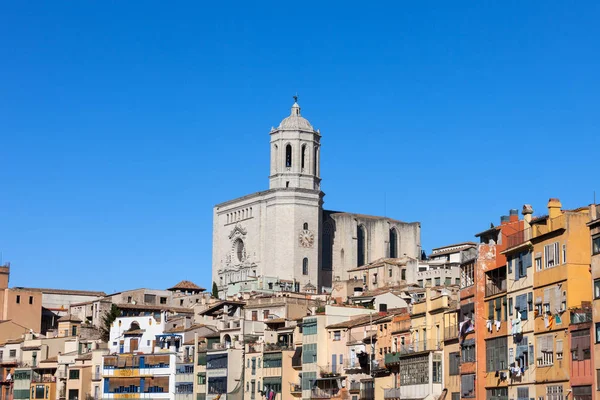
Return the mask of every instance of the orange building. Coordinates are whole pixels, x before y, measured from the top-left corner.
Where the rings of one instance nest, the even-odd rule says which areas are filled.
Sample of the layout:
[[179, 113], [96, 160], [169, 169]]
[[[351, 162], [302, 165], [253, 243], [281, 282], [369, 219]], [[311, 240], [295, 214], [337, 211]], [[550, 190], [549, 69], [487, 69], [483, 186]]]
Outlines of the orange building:
[[23, 326], [36, 332], [40, 332], [41, 326], [42, 304], [42, 293], [38, 291], [33, 291], [16, 288], [9, 288], [10, 265], [6, 264], [0, 267], [0, 321], [9, 320], [19, 325]]
[[461, 282], [459, 324], [460, 348], [460, 358], [461, 398], [475, 398], [479, 399], [494, 398], [508, 398], [508, 368], [507, 327], [508, 311], [506, 293], [506, 280], [507, 276], [506, 258], [502, 253], [507, 247], [506, 236], [523, 229], [523, 221], [519, 219], [517, 210], [512, 209], [508, 216], [501, 216], [501, 224], [476, 235], [480, 239], [477, 258], [464, 260], [461, 265]]

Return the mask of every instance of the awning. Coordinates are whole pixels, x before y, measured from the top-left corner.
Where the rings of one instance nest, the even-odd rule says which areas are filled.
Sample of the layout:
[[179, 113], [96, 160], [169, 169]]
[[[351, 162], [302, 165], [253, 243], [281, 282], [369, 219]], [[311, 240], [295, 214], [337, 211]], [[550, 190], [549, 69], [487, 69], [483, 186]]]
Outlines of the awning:
[[280, 377], [264, 377], [263, 380], [263, 384], [266, 385], [274, 385], [279, 384], [280, 386], [282, 382], [282, 378]]

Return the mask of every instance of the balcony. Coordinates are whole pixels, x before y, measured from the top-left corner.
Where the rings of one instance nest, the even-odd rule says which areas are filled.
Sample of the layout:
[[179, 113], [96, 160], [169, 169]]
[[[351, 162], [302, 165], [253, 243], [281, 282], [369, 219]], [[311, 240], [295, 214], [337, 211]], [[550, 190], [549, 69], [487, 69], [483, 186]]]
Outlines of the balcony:
[[32, 383], [55, 383], [56, 381], [56, 377], [52, 376], [45, 375], [43, 376], [33, 376], [31, 380]]
[[492, 296], [503, 293], [505, 293], [507, 289], [505, 288], [507, 287], [506, 280], [503, 280], [497, 283], [487, 283], [486, 286], [485, 296], [487, 297]]
[[400, 388], [393, 388], [391, 389], [384, 389], [384, 399], [400, 399]]
[[360, 391], [360, 395], [359, 396], [360, 400], [373, 400], [375, 399], [374, 392], [374, 388], [368, 388]]
[[331, 377], [340, 376], [342, 372], [343, 368], [342, 367], [344, 366], [337, 364], [330, 364], [326, 365], [317, 367], [319, 368], [321, 377]]
[[351, 382], [349, 386], [349, 392], [352, 393], [359, 393], [361, 388], [361, 386], [360, 382]]
[[296, 384], [292, 383], [290, 385], [290, 393], [301, 393], [302, 391], [301, 385], [300, 384]]
[[485, 297], [507, 292], [507, 270], [506, 266], [501, 266], [485, 273], [486, 286], [485, 291]]
[[592, 322], [593, 318], [593, 312], [591, 308], [591, 303], [587, 306], [583, 306], [571, 311], [570, 316], [570, 324], [577, 324], [588, 323]]
[[328, 389], [313, 388], [311, 391], [311, 399], [328, 399], [337, 396], [340, 390], [340, 389], [336, 388]]
[[265, 352], [274, 351], [295, 350], [294, 349], [293, 345], [285, 343], [270, 343], [264, 345], [264, 350]]
[[450, 340], [458, 338], [459, 333], [458, 330], [458, 325], [451, 325], [444, 328], [444, 340]]
[[531, 236], [531, 228], [526, 228], [528, 229], [521, 230], [512, 234], [506, 236], [507, 242], [507, 249], [513, 248], [518, 246], [530, 240]]
[[102, 380], [102, 374], [97, 372], [96, 372], [92, 374], [92, 381], [98, 381]]
[[361, 368], [358, 358], [354, 358], [356, 359], [345, 359], [343, 365], [343, 367], [344, 369], [349, 371], [354, 370], [360, 370]]
[[564, 214], [552, 219], [546, 219], [545, 223], [537, 223], [532, 226], [532, 233], [533, 237], [538, 237], [557, 230], [561, 229], [565, 229], [565, 216]]

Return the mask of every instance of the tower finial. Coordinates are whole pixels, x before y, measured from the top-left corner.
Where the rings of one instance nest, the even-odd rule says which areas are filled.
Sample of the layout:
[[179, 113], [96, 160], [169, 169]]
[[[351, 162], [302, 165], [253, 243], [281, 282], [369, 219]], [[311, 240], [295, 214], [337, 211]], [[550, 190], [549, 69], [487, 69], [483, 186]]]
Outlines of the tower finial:
[[298, 100], [298, 96], [299, 98], [297, 91], [296, 93], [293, 97], [296, 104]]

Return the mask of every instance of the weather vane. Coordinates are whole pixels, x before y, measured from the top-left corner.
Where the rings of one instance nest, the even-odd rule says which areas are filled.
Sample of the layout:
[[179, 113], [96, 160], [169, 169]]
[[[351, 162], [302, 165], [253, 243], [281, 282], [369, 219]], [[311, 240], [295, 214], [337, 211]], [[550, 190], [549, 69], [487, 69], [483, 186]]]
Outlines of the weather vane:
[[298, 94], [296, 91], [296, 93], [293, 97], [295, 102], [297, 103], [298, 99]]

